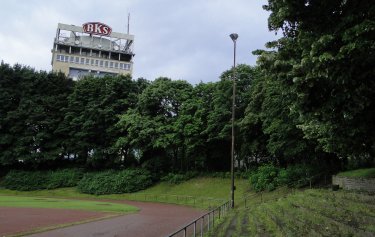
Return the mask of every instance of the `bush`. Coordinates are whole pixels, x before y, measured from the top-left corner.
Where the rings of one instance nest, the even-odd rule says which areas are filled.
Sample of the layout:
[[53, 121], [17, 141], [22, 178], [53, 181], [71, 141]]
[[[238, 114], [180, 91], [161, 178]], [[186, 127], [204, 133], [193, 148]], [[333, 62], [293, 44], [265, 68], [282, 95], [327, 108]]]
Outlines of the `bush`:
[[49, 189], [53, 189], [61, 187], [72, 187], [76, 186], [83, 176], [83, 170], [81, 169], [61, 169], [63, 170], [50, 171], [49, 173], [48, 182], [46, 188]]
[[13, 190], [26, 191], [45, 189], [46, 187], [47, 172], [35, 171], [26, 171], [12, 170], [8, 172], [8, 173], [4, 178], [2, 184], [5, 188]]
[[37, 190], [46, 189], [50, 189], [62, 187], [67, 187], [76, 186], [83, 173], [80, 169], [64, 169], [63, 170], [51, 171], [28, 171], [12, 170], [3, 178], [2, 185], [6, 188], [14, 190], [25, 191]]
[[147, 170], [139, 169], [128, 169], [120, 171], [112, 171], [114, 170], [99, 172], [85, 174], [78, 184], [78, 190], [83, 193], [95, 194], [97, 195], [108, 194], [129, 193], [138, 191], [146, 188], [152, 185], [152, 178], [151, 174]]
[[278, 183], [279, 185], [283, 185], [291, 187], [301, 187], [305, 186], [309, 184], [310, 178], [313, 174], [313, 168], [310, 166], [303, 164], [298, 164], [296, 165], [289, 166], [285, 169], [281, 169], [278, 176]]
[[310, 181], [314, 178], [318, 169], [314, 169], [313, 166], [302, 164], [291, 165], [286, 168], [280, 168], [269, 164], [258, 167], [258, 169], [250, 174], [250, 182], [253, 188], [257, 191], [261, 191], [266, 190], [270, 191], [274, 190], [277, 186], [301, 187], [308, 185]]
[[280, 169], [270, 164], [266, 165], [265, 165], [258, 167], [258, 169], [250, 175], [250, 182], [253, 188], [257, 191], [267, 190], [270, 191], [274, 190], [278, 185], [278, 176]]

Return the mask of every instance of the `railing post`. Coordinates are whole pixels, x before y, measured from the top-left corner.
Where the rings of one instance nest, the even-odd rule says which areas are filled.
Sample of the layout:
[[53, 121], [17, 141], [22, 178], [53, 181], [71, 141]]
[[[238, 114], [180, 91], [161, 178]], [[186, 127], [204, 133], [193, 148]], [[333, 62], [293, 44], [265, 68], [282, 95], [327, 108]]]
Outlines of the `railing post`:
[[186, 237], [186, 226], [184, 229], [184, 237]]
[[208, 215], [208, 232], [210, 229], [210, 212]]
[[194, 235], [192, 236], [196, 237], [196, 221], [194, 221], [194, 226], [193, 233]]
[[201, 237], [203, 237], [203, 228], [204, 216], [202, 217], [201, 226]]
[[213, 218], [212, 222], [212, 226], [214, 229], [215, 222], [214, 224], [215, 218], [215, 209], [213, 212], [213, 216], [212, 220]]

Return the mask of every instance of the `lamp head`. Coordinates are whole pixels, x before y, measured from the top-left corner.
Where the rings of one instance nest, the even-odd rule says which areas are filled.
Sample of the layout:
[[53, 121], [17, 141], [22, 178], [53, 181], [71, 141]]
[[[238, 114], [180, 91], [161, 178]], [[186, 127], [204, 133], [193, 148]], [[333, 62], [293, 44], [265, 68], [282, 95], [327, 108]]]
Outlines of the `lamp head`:
[[233, 41], [236, 41], [238, 37], [238, 34], [237, 33], [234, 33], [230, 34], [230, 36]]

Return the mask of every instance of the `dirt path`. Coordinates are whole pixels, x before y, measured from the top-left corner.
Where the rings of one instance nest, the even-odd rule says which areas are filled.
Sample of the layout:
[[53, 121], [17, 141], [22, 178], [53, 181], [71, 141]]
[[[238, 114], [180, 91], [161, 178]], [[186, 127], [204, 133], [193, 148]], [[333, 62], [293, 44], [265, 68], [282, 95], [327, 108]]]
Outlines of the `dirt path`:
[[138, 213], [121, 216], [68, 227], [30, 235], [30, 237], [66, 237], [70, 236], [81, 237], [134, 237], [152, 237], [165, 236], [183, 226], [195, 218], [196, 218], [205, 212], [191, 208], [182, 206], [168, 204], [127, 201], [122, 202], [140, 208]]

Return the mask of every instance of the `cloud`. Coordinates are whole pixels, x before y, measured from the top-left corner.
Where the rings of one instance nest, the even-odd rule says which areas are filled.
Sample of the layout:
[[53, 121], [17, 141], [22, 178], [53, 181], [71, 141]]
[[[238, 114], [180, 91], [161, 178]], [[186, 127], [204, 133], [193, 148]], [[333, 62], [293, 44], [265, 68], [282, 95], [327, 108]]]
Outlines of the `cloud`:
[[0, 59], [12, 64], [16, 62], [47, 71], [51, 70], [51, 51], [58, 22], [79, 25], [88, 21], [101, 21], [111, 26], [114, 31], [126, 32], [127, 13], [131, 12], [130, 33], [135, 35], [134, 51], [136, 55], [134, 59], [134, 78], [142, 77], [152, 80], [160, 76], [165, 76], [175, 79], [183, 79], [195, 84], [201, 82], [216, 81], [222, 72], [230, 68], [233, 61], [233, 44], [229, 36], [233, 32], [239, 33], [237, 59], [238, 63], [255, 64], [256, 59], [250, 52], [256, 49], [263, 48], [265, 43], [276, 38], [267, 28], [267, 20], [268, 14], [261, 7], [265, 2], [259, 1], [237, 0], [233, 1], [219, 0], [200, 1], [196, 0], [187, 1], [161, 0], [150, 1], [142, 0], [127, 1], [115, 0], [105, 2], [97, 0], [93, 1], [85, 0], [77, 1], [73, 0], [53, 1], [32, 0], [31, 1], [3, 1], [0, 13], [5, 21], [0, 22]]

